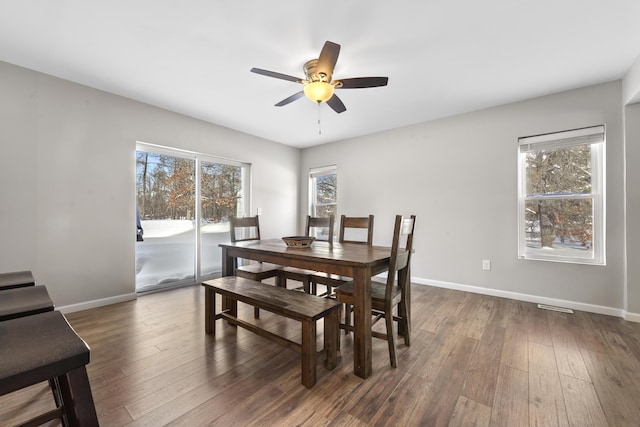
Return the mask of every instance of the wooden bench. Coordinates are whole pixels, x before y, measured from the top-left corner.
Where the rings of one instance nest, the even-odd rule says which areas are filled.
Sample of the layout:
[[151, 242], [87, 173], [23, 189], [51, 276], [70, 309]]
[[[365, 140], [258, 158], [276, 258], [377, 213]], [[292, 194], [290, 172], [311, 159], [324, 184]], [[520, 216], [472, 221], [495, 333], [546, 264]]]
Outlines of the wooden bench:
[[[318, 355], [326, 352], [325, 366], [329, 371], [336, 367], [337, 359], [337, 351], [339, 335], [339, 319], [342, 305], [336, 301], [278, 287], [266, 285], [259, 282], [235, 276], [227, 276], [202, 283], [205, 289], [205, 330], [207, 334], [215, 334], [215, 321], [221, 318], [226, 319], [230, 324], [239, 326], [286, 347], [301, 353], [302, 365], [302, 384], [309, 389], [316, 383], [316, 365]], [[249, 323], [238, 318], [237, 300], [281, 316], [300, 321], [302, 326], [301, 343], [294, 342], [264, 329], [253, 323]], [[320, 319], [324, 319], [324, 347], [320, 352], [316, 351], [316, 321]], [[216, 313], [216, 294], [222, 294], [222, 312]]]
[[32, 272], [27, 270], [28, 271], [20, 271], [4, 273], [0, 273], [0, 290], [3, 290], [28, 286], [35, 286], [35, 281], [33, 277]]
[[48, 294], [46, 286], [32, 286], [8, 289], [0, 292], [0, 321], [8, 320], [16, 318], [45, 312], [54, 310], [54, 305]]
[[43, 313], [30, 315], [0, 322], [0, 335], [2, 339], [0, 347], [0, 395], [4, 395], [40, 382], [47, 381], [51, 384], [55, 383], [54, 394], [56, 409], [47, 412], [28, 421], [23, 425], [36, 426], [57, 418], [63, 419], [63, 425], [76, 426], [97, 426], [98, 422], [86, 369], [90, 356], [90, 349], [71, 327], [61, 313], [55, 310]]

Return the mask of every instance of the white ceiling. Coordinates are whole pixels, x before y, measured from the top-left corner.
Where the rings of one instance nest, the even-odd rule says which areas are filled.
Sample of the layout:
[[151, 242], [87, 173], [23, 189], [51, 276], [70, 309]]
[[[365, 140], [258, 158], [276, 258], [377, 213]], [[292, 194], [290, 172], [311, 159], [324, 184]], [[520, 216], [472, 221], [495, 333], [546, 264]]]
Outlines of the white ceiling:
[[[285, 0], [0, 0], [0, 60], [12, 63], [288, 145], [306, 147], [622, 78], [640, 54], [640, 0], [412, 0], [382, 1], [328, 0], [316, 2]], [[301, 90], [301, 85], [248, 72], [253, 66], [303, 78], [302, 66], [306, 61], [317, 57], [326, 39], [342, 45], [334, 79], [367, 76], [389, 76], [387, 87], [336, 91], [348, 109], [341, 114], [303, 98], [281, 108], [273, 104]], [[320, 114], [322, 134], [317, 133]]]

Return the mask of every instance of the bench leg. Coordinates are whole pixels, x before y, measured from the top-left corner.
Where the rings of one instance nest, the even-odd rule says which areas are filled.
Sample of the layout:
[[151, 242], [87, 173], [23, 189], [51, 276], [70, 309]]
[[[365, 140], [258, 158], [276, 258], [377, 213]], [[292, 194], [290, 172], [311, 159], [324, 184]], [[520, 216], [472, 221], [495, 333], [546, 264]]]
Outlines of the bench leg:
[[234, 317], [237, 317], [237, 301], [235, 300], [222, 295], [222, 311], [225, 312], [225, 311], [230, 315]]
[[63, 411], [69, 426], [98, 426], [98, 421], [85, 365], [71, 371], [57, 378], [63, 405]]
[[305, 387], [310, 388], [316, 383], [316, 322], [306, 320], [301, 322], [302, 326], [301, 363], [302, 361], [302, 383]]
[[337, 350], [339, 346], [339, 323], [341, 310], [332, 310], [324, 319], [324, 344], [327, 352], [325, 366], [329, 371], [335, 368], [337, 364]]
[[59, 386], [57, 382], [57, 378], [50, 378], [48, 381], [54, 400], [56, 407], [61, 407], [62, 405], [61, 399], [59, 393]]

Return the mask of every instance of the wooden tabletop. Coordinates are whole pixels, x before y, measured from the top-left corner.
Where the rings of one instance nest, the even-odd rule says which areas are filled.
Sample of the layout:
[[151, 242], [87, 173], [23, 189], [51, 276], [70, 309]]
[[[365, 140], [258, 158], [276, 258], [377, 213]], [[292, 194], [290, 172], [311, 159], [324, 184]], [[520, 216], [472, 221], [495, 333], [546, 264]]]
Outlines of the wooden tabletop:
[[372, 246], [350, 243], [332, 243], [319, 241], [313, 242], [310, 248], [295, 248], [289, 247], [280, 239], [264, 239], [259, 241], [251, 241], [231, 243], [223, 243], [219, 246], [231, 252], [229, 255], [249, 258], [259, 261], [290, 265], [301, 268], [306, 268], [331, 273], [347, 275], [345, 270], [351, 270], [355, 268], [372, 268], [376, 274], [387, 269], [391, 251], [390, 247]]

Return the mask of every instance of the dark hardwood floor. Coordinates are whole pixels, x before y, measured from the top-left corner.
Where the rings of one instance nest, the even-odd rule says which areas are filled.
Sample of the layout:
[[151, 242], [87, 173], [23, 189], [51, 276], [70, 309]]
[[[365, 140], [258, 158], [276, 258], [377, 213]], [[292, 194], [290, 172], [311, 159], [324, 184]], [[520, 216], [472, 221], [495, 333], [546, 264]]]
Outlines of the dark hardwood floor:
[[[70, 323], [91, 347], [91, 361], [88, 371], [101, 426], [300, 425], [504, 426], [603, 426], [616, 427], [640, 425], [640, 325], [617, 318], [581, 312], [569, 314], [540, 310], [534, 304], [419, 285], [413, 285], [413, 345], [399, 344], [399, 368], [390, 368], [386, 341], [373, 339], [373, 376], [364, 381], [352, 374], [352, 338], [342, 336], [339, 366], [329, 373], [319, 361], [317, 384], [310, 391], [300, 384], [300, 355], [242, 329], [219, 323], [216, 337], [204, 334], [202, 287], [195, 286], [142, 296], [138, 300], [66, 315]], [[0, 398], [0, 425], [13, 425], [37, 410], [54, 406], [46, 382]], [[299, 334], [298, 322], [285, 320], [262, 310], [260, 323], [295, 340]], [[253, 309], [241, 305], [241, 314], [252, 320]]]

